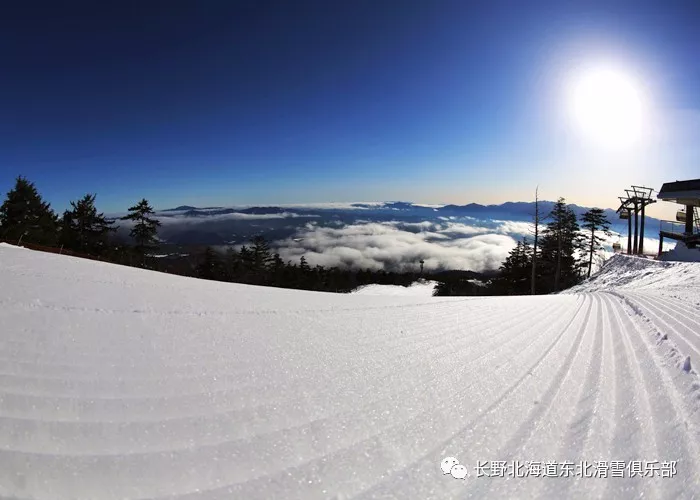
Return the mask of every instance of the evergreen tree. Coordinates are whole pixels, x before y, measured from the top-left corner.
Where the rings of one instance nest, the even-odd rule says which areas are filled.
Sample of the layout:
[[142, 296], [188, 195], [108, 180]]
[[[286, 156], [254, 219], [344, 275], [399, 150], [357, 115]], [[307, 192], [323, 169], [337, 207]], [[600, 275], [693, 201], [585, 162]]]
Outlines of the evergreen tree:
[[279, 254], [280, 253], [275, 253], [272, 258], [271, 267], [271, 269], [275, 272], [282, 270], [285, 264], [284, 263]]
[[79, 246], [77, 240], [77, 236], [73, 228], [74, 223], [71, 211], [65, 210], [59, 223], [59, 231], [58, 242], [63, 248], [76, 250]]
[[312, 274], [312, 270], [305, 257], [302, 254], [299, 265], [297, 269], [297, 287], [299, 288], [308, 290], [314, 288], [312, 287], [314, 280]]
[[57, 217], [51, 209], [50, 204], [43, 201], [34, 184], [20, 175], [16, 180], [14, 188], [8, 192], [5, 200], [0, 207], [0, 237], [16, 243], [21, 239], [28, 242], [43, 245], [53, 245], [57, 242], [58, 234], [58, 224]]
[[136, 250], [143, 257], [147, 251], [152, 251], [158, 248], [157, 228], [161, 225], [159, 221], [148, 216], [155, 214], [154, 211], [146, 199], [142, 199], [139, 203], [129, 208], [129, 214], [121, 219], [124, 220], [130, 220], [136, 222], [129, 235], [136, 241]]
[[239, 257], [239, 273], [240, 281], [244, 283], [251, 283], [252, 280], [254, 280], [254, 273], [253, 252], [244, 245], [240, 248]]
[[290, 261], [288, 261], [285, 266], [284, 273], [283, 286], [287, 288], [297, 289], [301, 287], [299, 275], [299, 271], [298, 266]]
[[541, 257], [543, 272], [548, 279], [547, 288], [551, 291], [556, 292], [574, 285], [580, 281], [580, 263], [577, 254], [581, 247], [580, 230], [576, 216], [572, 209], [566, 204], [564, 198], [559, 198], [549, 215], [550, 221], [543, 231], [541, 242]]
[[224, 268], [223, 274], [226, 281], [230, 281], [234, 282], [239, 280], [241, 264], [238, 252], [233, 248], [229, 247], [226, 252], [222, 265]]
[[531, 270], [532, 248], [524, 238], [523, 241], [518, 241], [515, 248], [510, 253], [499, 269], [500, 273], [498, 277], [494, 280], [494, 285], [499, 292], [509, 295], [520, 294], [526, 294], [530, 292]]
[[70, 201], [72, 209], [64, 212], [61, 224], [61, 242], [64, 246], [77, 251], [93, 255], [99, 255], [103, 254], [108, 245], [108, 234], [116, 229], [111, 227], [112, 222], [107, 222], [103, 213], [98, 213], [95, 204], [96, 195], [86, 194], [80, 201]]
[[252, 270], [254, 277], [255, 284], [265, 284], [269, 281], [268, 276], [268, 271], [273, 259], [268, 243], [264, 237], [260, 235], [256, 235], [251, 241], [252, 245], [251, 250], [251, 258]]
[[224, 276], [222, 270], [221, 260], [215, 251], [210, 246], [205, 249], [203, 260], [197, 267], [197, 276], [200, 278], [212, 280], [221, 280]]
[[601, 232], [607, 236], [612, 234], [609, 230], [610, 224], [603, 210], [598, 208], [592, 208], [583, 214], [581, 228], [591, 233], [586, 238], [586, 244], [589, 254], [587, 276], [590, 278], [594, 253], [602, 248], [603, 238], [595, 233]]
[[285, 286], [285, 264], [284, 262], [278, 253], [274, 253], [270, 266], [271, 280], [272, 284], [276, 286]]

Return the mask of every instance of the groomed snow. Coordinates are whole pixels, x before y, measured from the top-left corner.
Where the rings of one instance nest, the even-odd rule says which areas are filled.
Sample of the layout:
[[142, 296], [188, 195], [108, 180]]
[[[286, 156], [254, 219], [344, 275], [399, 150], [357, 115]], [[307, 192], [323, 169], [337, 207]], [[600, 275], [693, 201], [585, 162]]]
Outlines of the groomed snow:
[[[0, 259], [0, 498], [180, 498], [293, 499], [326, 498], [697, 498], [700, 487], [700, 384], [697, 373], [700, 350], [700, 268], [695, 264], [668, 264], [616, 256], [592, 282], [571, 293], [540, 297], [437, 298], [327, 294], [211, 282], [2, 246]], [[676, 461], [675, 477], [545, 478], [489, 478], [476, 476], [477, 461], [530, 461]], [[441, 460], [452, 456], [468, 469], [466, 480], [442, 472]]]

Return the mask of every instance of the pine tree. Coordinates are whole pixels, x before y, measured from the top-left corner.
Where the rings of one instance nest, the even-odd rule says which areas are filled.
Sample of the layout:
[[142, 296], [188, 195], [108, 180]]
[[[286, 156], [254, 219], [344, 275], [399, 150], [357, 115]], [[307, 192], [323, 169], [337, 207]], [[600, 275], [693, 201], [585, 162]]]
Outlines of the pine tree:
[[239, 273], [240, 281], [244, 283], [250, 283], [254, 281], [255, 277], [254, 273], [253, 254], [251, 250], [247, 248], [244, 244], [240, 250], [238, 258], [239, 260]]
[[564, 198], [559, 198], [549, 215], [550, 221], [543, 231], [541, 242], [541, 260], [544, 268], [543, 272], [550, 280], [551, 290], [556, 292], [574, 285], [580, 281], [580, 265], [577, 254], [581, 247], [580, 230], [576, 216], [572, 209], [566, 204]]
[[499, 292], [509, 295], [518, 294], [525, 294], [529, 292], [530, 288], [532, 248], [525, 238], [523, 241], [518, 241], [515, 248], [512, 249], [508, 256], [499, 269], [500, 273], [498, 277], [494, 281], [494, 285]]
[[276, 286], [285, 286], [285, 264], [284, 262], [278, 253], [275, 253], [272, 258], [271, 265], [270, 263], [271, 280], [272, 284]]
[[67, 249], [76, 249], [79, 247], [76, 235], [73, 229], [73, 220], [71, 211], [65, 210], [59, 223], [59, 230], [58, 243], [63, 247]]
[[302, 254], [298, 268], [298, 287], [302, 289], [312, 289], [313, 279], [312, 270], [305, 257]]
[[602, 209], [596, 208], [592, 208], [583, 214], [581, 228], [587, 231], [590, 231], [590, 235], [586, 237], [586, 244], [589, 254], [587, 276], [590, 278], [594, 253], [602, 248], [603, 238], [597, 235], [596, 232], [601, 232], [607, 236], [613, 234], [609, 231], [610, 223]]
[[56, 214], [50, 209], [50, 204], [43, 201], [34, 184], [20, 175], [16, 180], [14, 188], [8, 192], [5, 200], [0, 207], [0, 238], [6, 239], [12, 242], [26, 241], [32, 243], [43, 245], [53, 245], [57, 242], [58, 234], [58, 223]]
[[63, 246], [81, 252], [93, 255], [99, 255], [103, 254], [108, 245], [108, 234], [116, 229], [111, 227], [112, 222], [107, 222], [103, 213], [98, 213], [95, 204], [96, 195], [86, 194], [80, 201], [70, 201], [72, 210], [64, 212], [61, 224], [61, 232], [60, 239]]
[[251, 250], [252, 256], [251, 254], [252, 265], [255, 272], [260, 275], [265, 274], [269, 267], [273, 259], [268, 243], [264, 237], [260, 235], [256, 235], [251, 241], [252, 245]]
[[204, 257], [201, 263], [197, 267], [197, 276], [200, 278], [212, 280], [220, 280], [224, 277], [222, 272], [221, 261], [218, 255], [211, 247], [207, 247], [204, 253]]
[[222, 265], [224, 268], [223, 274], [224, 274], [226, 281], [236, 282], [240, 280], [240, 274], [241, 264], [238, 252], [232, 247], [230, 247], [226, 250], [226, 254]]
[[275, 253], [272, 258], [271, 267], [274, 272], [281, 271], [284, 267], [284, 262], [281, 258], [279, 254], [280, 253]]
[[136, 250], [143, 257], [147, 251], [152, 251], [158, 248], [157, 229], [161, 224], [158, 220], [150, 217], [155, 212], [146, 199], [142, 199], [139, 203], [129, 208], [129, 214], [121, 219], [135, 221], [135, 225], [129, 233], [136, 243]]

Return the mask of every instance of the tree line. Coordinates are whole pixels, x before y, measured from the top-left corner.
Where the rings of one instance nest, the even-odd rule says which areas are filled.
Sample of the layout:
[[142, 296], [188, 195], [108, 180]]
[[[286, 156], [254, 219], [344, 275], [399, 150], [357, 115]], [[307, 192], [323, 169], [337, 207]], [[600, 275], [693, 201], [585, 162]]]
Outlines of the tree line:
[[[27, 243], [63, 249], [103, 260], [211, 280], [320, 291], [347, 292], [366, 284], [390, 284], [407, 286], [420, 278], [438, 281], [434, 295], [488, 295], [548, 293], [570, 287], [582, 280], [586, 269], [589, 275], [594, 254], [601, 246], [601, 233], [608, 233], [609, 224], [601, 209], [590, 209], [583, 217], [580, 226], [573, 211], [560, 199], [546, 218], [535, 215], [534, 247], [525, 239], [517, 243], [493, 279], [474, 281], [479, 274], [465, 271], [421, 272], [389, 272], [382, 270], [360, 270], [316, 265], [312, 267], [303, 255], [298, 262], [284, 261], [279, 254], [271, 250], [269, 242], [262, 236], [256, 236], [240, 249], [228, 248], [224, 253], [207, 246], [191, 255], [176, 255], [165, 258], [155, 258], [152, 254], [159, 249], [158, 228], [161, 224], [154, 216], [154, 210], [145, 198], [128, 208], [128, 214], [120, 219], [131, 224], [130, 243], [121, 242], [114, 237], [117, 226], [96, 209], [96, 194], [88, 193], [78, 200], [70, 202], [70, 207], [59, 217], [44, 200], [33, 183], [20, 176], [0, 207], [0, 238], [15, 244]], [[540, 222], [549, 218], [549, 222], [540, 232]]]
[[51, 247], [57, 247], [95, 257], [103, 257], [107, 260], [120, 251], [126, 251], [143, 260], [148, 252], [158, 247], [157, 230], [160, 222], [152, 217], [154, 210], [144, 198], [128, 209], [128, 214], [120, 219], [134, 222], [130, 233], [135, 245], [122, 246], [110, 236], [118, 229], [96, 207], [96, 195], [89, 193], [79, 200], [70, 202], [70, 209], [64, 211], [61, 218], [52, 210], [50, 204], [44, 201], [34, 184], [20, 175], [16, 180], [14, 188], [9, 191], [0, 209], [0, 239], [20, 244], [22, 242]]
[[[536, 198], [536, 212], [534, 218], [534, 240], [532, 244], [527, 238], [523, 238], [510, 253], [499, 269], [500, 275], [491, 283], [496, 293], [510, 295], [535, 294], [545, 294], [560, 291], [578, 284], [591, 274], [594, 257], [601, 249], [604, 240], [603, 235], [610, 236], [610, 223], [602, 209], [592, 208], [582, 215], [580, 223], [571, 207], [566, 204], [564, 198], [559, 198], [546, 218], [541, 216]], [[545, 220], [549, 220], [544, 227], [540, 227]]]

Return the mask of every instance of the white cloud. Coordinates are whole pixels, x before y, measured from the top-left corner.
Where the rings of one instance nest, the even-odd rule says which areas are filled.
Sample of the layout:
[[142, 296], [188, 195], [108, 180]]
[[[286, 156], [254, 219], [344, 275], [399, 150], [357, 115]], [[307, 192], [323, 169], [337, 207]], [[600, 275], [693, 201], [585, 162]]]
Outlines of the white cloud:
[[418, 207], [428, 208], [432, 208], [435, 209], [444, 207], [446, 205], [440, 204], [428, 204], [414, 203], [411, 205]]
[[450, 239], [438, 231], [434, 232], [428, 231], [412, 232], [401, 229], [400, 223], [394, 221], [382, 223], [357, 223], [340, 228], [328, 227], [307, 227], [294, 237], [276, 242], [280, 255], [286, 260], [298, 260], [303, 254], [311, 265], [334, 266], [389, 270], [418, 269], [420, 259], [424, 260], [425, 270], [448, 269], [459, 269], [479, 271], [497, 269], [516, 243], [511, 237], [503, 234], [478, 234], [470, 238]]
[[534, 227], [530, 222], [525, 222], [501, 220], [486, 220], [478, 221], [468, 217], [475, 222], [471, 224], [466, 224], [462, 222], [456, 222], [452, 216], [450, 219], [440, 218], [440, 220], [432, 221], [413, 222], [391, 221], [383, 223], [392, 225], [400, 229], [407, 230], [413, 232], [420, 231], [424, 232], [433, 231], [433, 235], [448, 235], [453, 238], [455, 237], [472, 236], [479, 234], [485, 234], [494, 233], [498, 234], [528, 236], [534, 231]]
[[440, 232], [454, 235], [471, 236], [473, 235], [487, 233], [491, 231], [489, 228], [470, 225], [460, 223], [450, 222], [442, 225], [439, 229]]
[[413, 228], [421, 230], [427, 230], [431, 229], [437, 225], [433, 222], [429, 221], [415, 222], [408, 222], [392, 221], [389, 223], [396, 225], [400, 225], [407, 228]]
[[[459, 269], [480, 271], [497, 269], [521, 236], [530, 236], [534, 226], [529, 222], [501, 220], [479, 221], [479, 225], [466, 224], [447, 219], [432, 221], [411, 222], [395, 221], [373, 222], [365, 220], [357, 220], [352, 224], [339, 227], [322, 227], [310, 222], [292, 238], [275, 242], [284, 259], [298, 260], [303, 254], [312, 265], [334, 266], [392, 270], [417, 269], [422, 258], [426, 270], [449, 269]], [[656, 252], [658, 240], [645, 238], [646, 253]], [[605, 247], [609, 252], [617, 234], [605, 239]], [[667, 248], [672, 244], [666, 243], [663, 247]]]
[[531, 236], [534, 232], [534, 224], [528, 222], [501, 220], [493, 220], [492, 222], [497, 224], [495, 228], [500, 234], [515, 234], [523, 236]]

